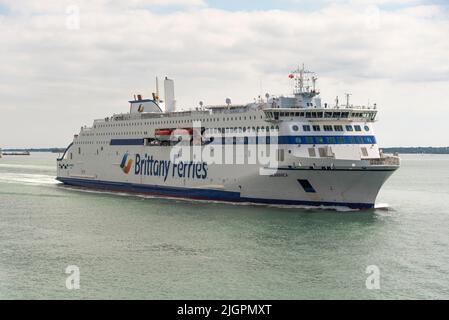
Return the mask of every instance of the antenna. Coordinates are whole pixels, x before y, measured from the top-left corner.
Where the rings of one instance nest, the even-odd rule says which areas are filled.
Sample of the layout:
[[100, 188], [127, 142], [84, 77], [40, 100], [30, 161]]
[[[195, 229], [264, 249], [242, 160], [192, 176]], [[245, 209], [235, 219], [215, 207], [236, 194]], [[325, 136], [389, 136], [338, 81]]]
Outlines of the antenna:
[[230, 98], [226, 98], [226, 100], [225, 101], [228, 107], [231, 105], [231, 99]]
[[156, 75], [156, 101], [159, 102], [159, 89], [158, 78]]
[[[294, 95], [298, 94], [300, 95], [307, 96], [310, 98], [318, 94], [316, 90], [316, 81], [318, 78], [314, 72], [305, 69], [305, 66], [303, 62], [302, 67], [298, 66], [297, 70], [292, 71], [288, 78], [294, 80]], [[312, 87], [309, 85], [312, 84]]]
[[201, 110], [203, 107], [203, 103], [204, 105], [203, 101], [200, 101], [199, 103]]
[[335, 100], [336, 104], [336, 108], [337, 107], [339, 106], [339, 98], [337, 95]]

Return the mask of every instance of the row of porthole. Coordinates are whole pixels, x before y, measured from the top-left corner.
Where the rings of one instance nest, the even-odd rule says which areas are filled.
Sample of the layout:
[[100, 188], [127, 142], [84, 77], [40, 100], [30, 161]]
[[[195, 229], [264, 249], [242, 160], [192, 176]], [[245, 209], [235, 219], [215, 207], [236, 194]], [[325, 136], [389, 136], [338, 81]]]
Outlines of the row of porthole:
[[[324, 131], [328, 132], [333, 131], [341, 132], [345, 130], [343, 130], [343, 126], [339, 125], [334, 125], [334, 126], [333, 130], [331, 125], [324, 125]], [[351, 126], [353, 125], [345, 125], [346, 131], [347, 131], [351, 132], [355, 130], [356, 131], [361, 131], [361, 129], [360, 125], [354, 125], [354, 127]], [[303, 131], [307, 132], [311, 132], [310, 125], [303, 125]], [[321, 131], [321, 127], [318, 125], [312, 125], [313, 131]], [[299, 126], [298, 125], [294, 125], [291, 127], [293, 131], [297, 131], [299, 130]], [[365, 124], [364, 129], [365, 131], [369, 131], [369, 127]], [[326, 130], [329, 129], [325, 127], [330, 127], [331, 130]], [[339, 127], [338, 129], [335, 127]]]
[[[223, 122], [228, 121], [247, 120], [247, 117], [250, 120], [256, 120], [256, 115], [251, 115], [247, 116], [224, 117], [222, 118], [216, 117], [211, 118], [193, 119], [167, 120], [163, 120], [147, 122], [133, 122], [129, 123], [125, 122], [124, 123], [102, 124], [94, 125], [94, 128], [115, 127], [131, 126], [144, 125], [152, 125], [169, 124], [192, 123], [193, 121], [208, 122], [217, 122], [221, 121]], [[264, 119], [262, 115], [260, 115], [260, 119]], [[118, 121], [123, 121], [121, 120], [115, 120]], [[123, 120], [126, 121], [128, 120]]]

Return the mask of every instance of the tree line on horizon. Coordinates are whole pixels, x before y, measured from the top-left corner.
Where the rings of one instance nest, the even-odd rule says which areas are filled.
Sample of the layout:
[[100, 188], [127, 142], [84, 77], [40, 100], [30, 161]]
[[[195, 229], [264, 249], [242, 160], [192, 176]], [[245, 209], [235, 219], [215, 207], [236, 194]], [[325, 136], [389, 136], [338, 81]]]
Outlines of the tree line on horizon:
[[382, 149], [384, 153], [392, 153], [413, 154], [449, 154], [449, 147], [389, 147], [385, 148], [380, 148]]

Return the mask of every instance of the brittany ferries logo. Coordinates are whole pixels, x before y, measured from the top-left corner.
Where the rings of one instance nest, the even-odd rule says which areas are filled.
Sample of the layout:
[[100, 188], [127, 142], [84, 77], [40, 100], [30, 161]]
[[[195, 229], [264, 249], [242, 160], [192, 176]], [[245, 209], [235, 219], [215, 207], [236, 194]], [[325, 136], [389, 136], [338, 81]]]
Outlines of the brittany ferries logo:
[[128, 153], [125, 153], [122, 159], [120, 166], [122, 169], [124, 173], [128, 174], [132, 166], [133, 162], [133, 160], [132, 159], [128, 159]]
[[208, 166], [206, 162], [182, 161], [173, 162], [169, 160], [162, 160], [154, 159], [152, 155], [144, 154], [146, 155], [135, 154], [135, 160], [131, 159], [128, 153], [125, 153], [122, 159], [120, 166], [124, 173], [128, 174], [131, 170], [131, 167], [134, 167], [134, 175], [161, 177], [165, 182], [170, 175], [173, 178], [200, 179], [198, 180], [206, 179], [208, 174]]

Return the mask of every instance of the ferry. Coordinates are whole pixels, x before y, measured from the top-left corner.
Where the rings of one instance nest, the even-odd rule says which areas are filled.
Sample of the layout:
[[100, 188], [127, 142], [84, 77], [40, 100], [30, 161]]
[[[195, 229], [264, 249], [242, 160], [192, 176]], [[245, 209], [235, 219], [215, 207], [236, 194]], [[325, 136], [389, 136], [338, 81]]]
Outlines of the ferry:
[[129, 112], [117, 114], [93, 121], [91, 127], [83, 126], [57, 161], [57, 180], [68, 186], [169, 197], [270, 205], [293, 206], [346, 207], [356, 209], [369, 209], [374, 207], [377, 195], [383, 184], [400, 166], [399, 156], [384, 154], [379, 147], [374, 128], [378, 110], [377, 106], [357, 106], [350, 104], [350, 95], [346, 93], [346, 103], [340, 104], [338, 96], [333, 104], [321, 102], [320, 92], [316, 87], [317, 75], [301, 66], [287, 76], [292, 81], [293, 93], [289, 95], [266, 95], [246, 104], [233, 104], [228, 97], [224, 105], [205, 105], [202, 101], [197, 108], [180, 111], [175, 100], [174, 80], [164, 77], [164, 99], [159, 96], [159, 83], [156, 77], [156, 89], [151, 98], [145, 98], [137, 93], [129, 103]]

